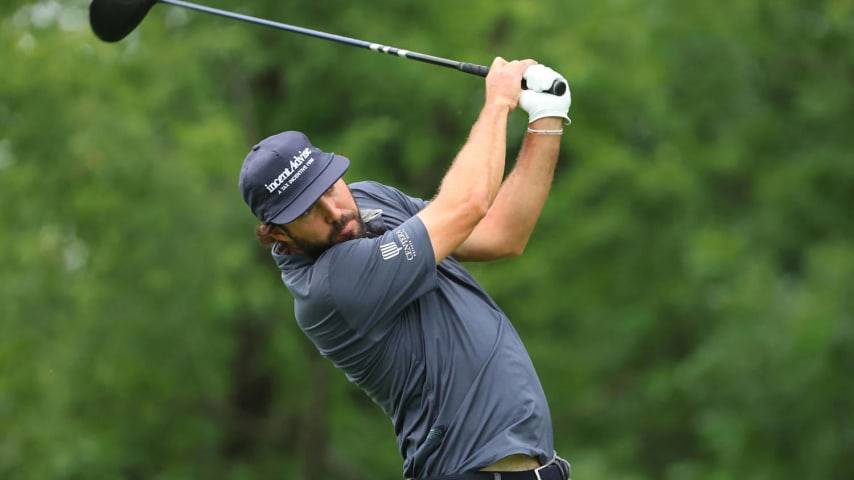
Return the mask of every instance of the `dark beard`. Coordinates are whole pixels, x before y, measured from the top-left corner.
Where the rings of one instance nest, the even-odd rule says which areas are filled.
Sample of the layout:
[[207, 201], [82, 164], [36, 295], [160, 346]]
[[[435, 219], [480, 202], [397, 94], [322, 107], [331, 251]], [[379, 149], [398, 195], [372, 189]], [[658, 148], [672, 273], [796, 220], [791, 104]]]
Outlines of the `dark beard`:
[[338, 242], [337, 240], [341, 232], [347, 224], [354, 220], [358, 222], [355, 230], [349, 234], [349, 236], [340, 242], [366, 237], [366, 228], [360, 214], [355, 215], [347, 215], [332, 224], [332, 229], [325, 242], [315, 242], [302, 239], [291, 236], [292, 241], [310, 257], [317, 258], [323, 253]]

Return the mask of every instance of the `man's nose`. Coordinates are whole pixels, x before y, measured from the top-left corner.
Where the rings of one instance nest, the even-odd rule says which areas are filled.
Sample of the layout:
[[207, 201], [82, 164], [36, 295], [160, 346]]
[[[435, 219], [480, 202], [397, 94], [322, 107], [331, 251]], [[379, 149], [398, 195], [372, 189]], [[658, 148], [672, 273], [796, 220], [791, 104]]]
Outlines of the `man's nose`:
[[318, 201], [318, 205], [320, 208], [321, 213], [323, 217], [328, 223], [332, 223], [338, 220], [343, 215], [332, 197], [324, 194]]

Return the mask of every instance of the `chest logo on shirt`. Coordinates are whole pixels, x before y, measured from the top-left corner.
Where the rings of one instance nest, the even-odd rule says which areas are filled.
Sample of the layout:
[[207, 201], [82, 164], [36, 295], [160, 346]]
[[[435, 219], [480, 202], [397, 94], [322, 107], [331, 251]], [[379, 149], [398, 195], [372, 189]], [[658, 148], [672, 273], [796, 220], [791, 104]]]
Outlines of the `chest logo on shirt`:
[[380, 245], [380, 250], [383, 260], [389, 260], [399, 255], [402, 250], [406, 258], [409, 261], [413, 260], [416, 256], [414, 245], [408, 233], [404, 229], [395, 230], [396, 241], [385, 243]]

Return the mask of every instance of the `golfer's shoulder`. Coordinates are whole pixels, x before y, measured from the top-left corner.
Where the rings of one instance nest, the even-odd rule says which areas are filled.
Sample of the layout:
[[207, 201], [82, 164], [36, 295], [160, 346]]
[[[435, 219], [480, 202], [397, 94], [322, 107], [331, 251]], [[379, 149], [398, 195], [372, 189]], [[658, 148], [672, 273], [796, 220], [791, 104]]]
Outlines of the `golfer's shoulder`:
[[416, 213], [426, 204], [422, 200], [409, 196], [395, 187], [373, 181], [361, 181], [349, 185], [354, 198], [361, 209], [371, 208], [382, 210], [386, 216], [398, 211], [401, 215], [406, 218]]
[[397, 195], [399, 195], [401, 192], [395, 188], [376, 181], [366, 180], [368, 181], [360, 181], [349, 184], [349, 187], [355, 198], [385, 198]]

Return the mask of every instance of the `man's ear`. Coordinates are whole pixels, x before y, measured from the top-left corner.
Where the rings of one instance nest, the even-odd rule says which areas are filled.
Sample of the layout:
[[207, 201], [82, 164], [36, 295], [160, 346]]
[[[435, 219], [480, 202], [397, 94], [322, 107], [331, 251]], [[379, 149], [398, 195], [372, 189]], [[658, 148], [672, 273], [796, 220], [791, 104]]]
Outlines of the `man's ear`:
[[271, 237], [278, 241], [285, 243], [291, 243], [291, 239], [284, 229], [284, 228], [278, 225], [270, 227], [269, 233]]
[[268, 225], [268, 235], [275, 240], [279, 242], [280, 246], [289, 254], [303, 254], [304, 252], [289, 235], [281, 225], [276, 225], [271, 228]]

